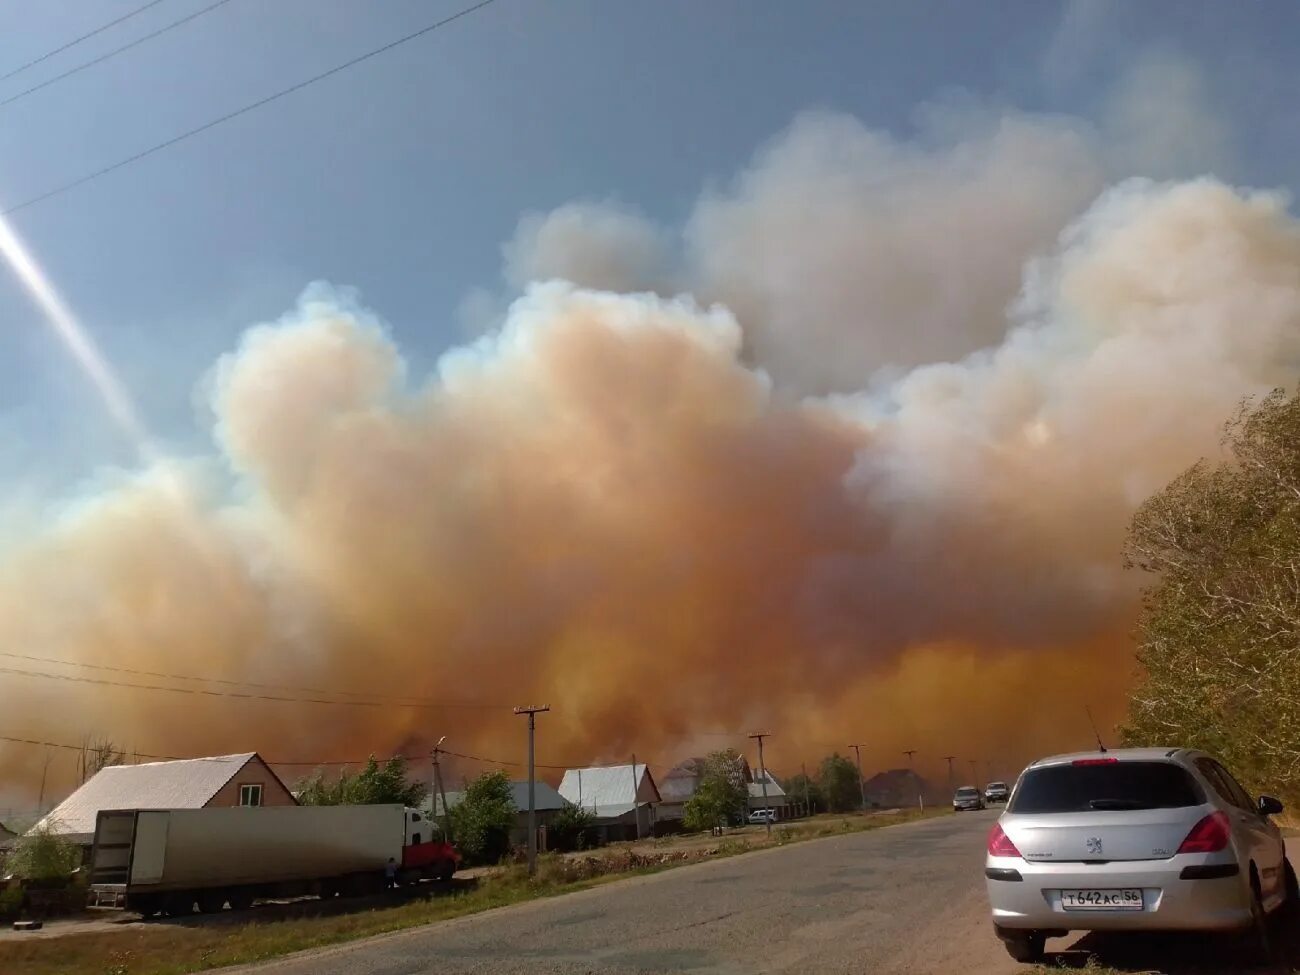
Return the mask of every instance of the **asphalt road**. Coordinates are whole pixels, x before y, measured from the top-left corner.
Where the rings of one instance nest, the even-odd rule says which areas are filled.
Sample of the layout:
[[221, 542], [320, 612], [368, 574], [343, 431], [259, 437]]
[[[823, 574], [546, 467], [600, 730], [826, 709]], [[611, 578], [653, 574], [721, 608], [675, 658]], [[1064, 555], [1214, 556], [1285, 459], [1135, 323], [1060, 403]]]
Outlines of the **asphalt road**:
[[984, 839], [995, 811], [948, 817], [788, 846], [687, 867], [556, 898], [542, 900], [250, 968], [263, 975], [399, 975], [594, 973], [685, 972], [737, 975], [759, 972], [878, 973], [973, 973], [1001, 975], [1014, 969], [989, 925], [982, 873]]

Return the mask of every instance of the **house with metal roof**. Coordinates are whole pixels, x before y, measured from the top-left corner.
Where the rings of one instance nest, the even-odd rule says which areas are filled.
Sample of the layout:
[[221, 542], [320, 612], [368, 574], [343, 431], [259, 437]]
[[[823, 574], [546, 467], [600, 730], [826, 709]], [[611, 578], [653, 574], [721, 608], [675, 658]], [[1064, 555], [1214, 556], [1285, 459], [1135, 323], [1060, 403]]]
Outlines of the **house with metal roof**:
[[647, 765], [639, 763], [634, 765], [601, 766], [565, 770], [558, 792], [565, 800], [587, 811], [593, 816], [597, 830], [605, 841], [637, 838], [652, 834], [661, 796]]
[[93, 840], [97, 816], [101, 810], [198, 808], [231, 806], [296, 805], [297, 801], [282, 781], [256, 752], [233, 755], [104, 767], [84, 783], [38, 823], [33, 829], [47, 829], [79, 845], [88, 846]]
[[[659, 820], [680, 820], [684, 818], [684, 807], [698, 788], [707, 759], [703, 757], [692, 757], [676, 765], [664, 775], [661, 785], [662, 802], [655, 812]], [[735, 780], [747, 787], [754, 781], [753, 772], [744, 756], [737, 756], [735, 767]]]
[[765, 808], [775, 809], [777, 819], [786, 819], [794, 813], [791, 800], [770, 770], [763, 769], [754, 773], [751, 781], [747, 782], [747, 804], [750, 811]]

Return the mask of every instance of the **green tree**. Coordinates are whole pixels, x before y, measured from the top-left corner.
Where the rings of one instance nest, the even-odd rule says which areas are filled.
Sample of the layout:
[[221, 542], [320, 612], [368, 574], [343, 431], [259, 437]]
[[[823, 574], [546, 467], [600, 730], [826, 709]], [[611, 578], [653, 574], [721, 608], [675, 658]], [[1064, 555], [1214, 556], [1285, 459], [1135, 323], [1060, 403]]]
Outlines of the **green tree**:
[[1139, 682], [1131, 696], [1128, 719], [1121, 732], [1124, 743], [1199, 747], [1218, 755], [1254, 790], [1279, 791], [1292, 802], [1300, 800], [1300, 589], [1300, 399], [1277, 390], [1258, 402], [1245, 402], [1225, 427], [1224, 444], [1229, 459], [1219, 464], [1197, 463], [1141, 506], [1131, 522], [1125, 563], [1157, 577], [1145, 593], [1138, 631]]
[[822, 760], [818, 775], [818, 783], [827, 806], [831, 812], [845, 812], [861, 808], [861, 790], [857, 766], [849, 759], [836, 752]]
[[572, 803], [566, 801], [563, 808], [553, 816], [548, 826], [548, 848], [562, 851], [584, 848], [587, 837], [586, 833], [594, 826], [595, 818], [592, 813]]
[[427, 786], [422, 782], [408, 778], [407, 760], [400, 756], [394, 756], [381, 765], [372, 754], [362, 771], [354, 775], [344, 771], [336, 778], [328, 780], [322, 770], [318, 770], [299, 782], [295, 788], [300, 803], [304, 805], [357, 805], [399, 803], [408, 806], [418, 806], [427, 794]]
[[30, 881], [51, 881], [69, 877], [81, 864], [81, 853], [79, 848], [55, 833], [48, 824], [36, 828], [19, 838], [5, 860], [5, 869], [17, 877]]
[[699, 779], [695, 792], [685, 804], [683, 819], [686, 828], [692, 830], [706, 830], [731, 822], [745, 814], [748, 795], [743, 773], [743, 763], [739, 753], [732, 749], [709, 754], [703, 761], [699, 769]]
[[518, 811], [514, 802], [509, 780], [503, 771], [484, 772], [467, 785], [458, 802], [450, 810], [452, 830], [459, 852], [470, 863], [496, 863], [510, 850], [510, 834], [517, 820]]
[[815, 778], [799, 773], [785, 779], [781, 784], [787, 795], [794, 801], [802, 803], [806, 797], [810, 804], [810, 813], [825, 811], [829, 808], [820, 784]]

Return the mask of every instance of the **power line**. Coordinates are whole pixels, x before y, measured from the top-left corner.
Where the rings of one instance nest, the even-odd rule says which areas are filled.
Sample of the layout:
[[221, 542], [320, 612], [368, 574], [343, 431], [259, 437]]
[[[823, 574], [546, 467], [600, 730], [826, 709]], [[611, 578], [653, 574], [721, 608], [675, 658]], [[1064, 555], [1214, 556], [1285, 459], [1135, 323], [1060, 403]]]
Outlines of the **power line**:
[[0, 211], [0, 216], [7, 216], [69, 191], [173, 146], [204, 132], [264, 106], [454, 22], [491, 4], [496, 0], [482, 0], [427, 26], [342, 63], [307, 79], [289, 86], [182, 133], [172, 137], [74, 180]]
[[201, 9], [88, 61], [82, 63], [0, 101], [0, 107], [4, 107], [82, 71], [111, 59], [118, 55], [160, 36], [230, 2], [230, 0], [218, 0]]
[[446, 708], [497, 709], [498, 705], [473, 702], [449, 702], [403, 703], [388, 701], [364, 700], [335, 700], [307, 697], [294, 697], [259, 693], [215, 690], [207, 688], [172, 687], [163, 685], [143, 684], [84, 676], [31, 671], [8, 667], [0, 667], [0, 674], [40, 678], [63, 681], [201, 696], [288, 703], [298, 703], [354, 707], [439, 709]]
[[[205, 682], [234, 687], [246, 687], [313, 694], [388, 700], [394, 702], [408, 702], [420, 705], [439, 706], [440, 702], [411, 695], [393, 695], [380, 692], [338, 690], [240, 680], [236, 680], [152, 671], [28, 654], [0, 651], [0, 657], [22, 660], [32, 662], [80, 667], [137, 676]], [[482, 707], [506, 707], [483, 702]]]
[[134, 9], [33, 59], [19, 66], [0, 76], [0, 81], [7, 80], [52, 57], [69, 49], [74, 46], [165, 1], [163, 0], [152, 0]]

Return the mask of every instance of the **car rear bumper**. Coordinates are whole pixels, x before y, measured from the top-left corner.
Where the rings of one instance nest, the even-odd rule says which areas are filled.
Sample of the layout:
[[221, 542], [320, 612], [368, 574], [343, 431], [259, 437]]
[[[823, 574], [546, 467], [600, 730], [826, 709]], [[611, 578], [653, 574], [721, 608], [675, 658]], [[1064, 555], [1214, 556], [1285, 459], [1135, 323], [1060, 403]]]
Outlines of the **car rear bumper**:
[[[1251, 921], [1249, 887], [1241, 873], [1204, 879], [1183, 879], [1184, 868], [1218, 864], [1222, 859], [1204, 855], [1179, 855], [1166, 860], [1117, 862], [1098, 864], [1066, 863], [1030, 863], [1018, 858], [986, 858], [986, 885], [994, 924], [1001, 929], [1092, 930], [1182, 930], [1227, 931], [1247, 928]], [[1062, 906], [1061, 891], [1072, 889], [1141, 889], [1143, 904], [1142, 910], [1067, 910]]]

